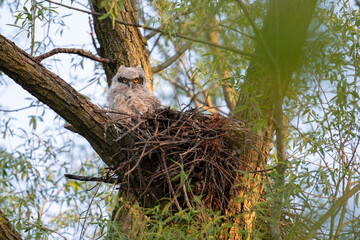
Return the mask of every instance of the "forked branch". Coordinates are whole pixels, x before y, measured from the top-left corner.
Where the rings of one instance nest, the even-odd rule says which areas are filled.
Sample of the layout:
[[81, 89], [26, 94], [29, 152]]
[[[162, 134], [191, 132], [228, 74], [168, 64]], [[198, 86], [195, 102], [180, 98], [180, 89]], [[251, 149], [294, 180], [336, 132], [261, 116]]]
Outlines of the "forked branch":
[[61, 53], [76, 54], [93, 60], [104, 63], [111, 63], [111, 61], [109, 59], [103, 58], [96, 56], [90, 52], [86, 51], [82, 49], [70, 48], [56, 48], [46, 53], [39, 56], [33, 58], [37, 61], [40, 62], [44, 59], [59, 53]]

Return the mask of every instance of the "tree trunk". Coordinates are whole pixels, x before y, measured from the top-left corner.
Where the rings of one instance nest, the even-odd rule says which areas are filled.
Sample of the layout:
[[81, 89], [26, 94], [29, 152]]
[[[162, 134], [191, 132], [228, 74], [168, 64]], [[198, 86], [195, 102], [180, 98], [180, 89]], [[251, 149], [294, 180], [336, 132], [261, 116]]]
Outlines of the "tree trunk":
[[[261, 31], [252, 23], [257, 40], [255, 55], [260, 57], [252, 60], [246, 74], [244, 85], [240, 92], [236, 107], [241, 108], [246, 105], [245, 110], [236, 113], [237, 117], [249, 126], [254, 126], [261, 135], [254, 149], [249, 149], [244, 157], [253, 164], [252, 169], [261, 170], [266, 166], [273, 137], [276, 128], [276, 135], [282, 142], [277, 141], [277, 151], [283, 153], [279, 160], [277, 169], [279, 175], [275, 180], [275, 195], [277, 200], [272, 212], [273, 218], [270, 224], [272, 239], [281, 239], [279, 225], [281, 211], [282, 195], [276, 190], [283, 182], [286, 167], [285, 148], [283, 135], [287, 128], [281, 123], [283, 120], [282, 103], [293, 74], [295, 70], [299, 69], [303, 55], [303, 47], [316, 4], [317, 0], [270, 0], [268, 6], [268, 10]], [[250, 173], [247, 182], [243, 174], [239, 174], [237, 180], [243, 184], [234, 189], [234, 196], [232, 200], [237, 208], [228, 210], [230, 216], [240, 213], [245, 213], [242, 218], [234, 218], [235, 225], [230, 230], [230, 239], [251, 239], [256, 221], [254, 205], [259, 202], [262, 194], [265, 178], [257, 173]], [[246, 229], [247, 235], [243, 234], [239, 229]], [[249, 21], [253, 21], [249, 15], [248, 16]], [[280, 115], [275, 117], [275, 112]], [[243, 11], [247, 14], [244, 7]]]
[[[147, 48], [147, 44], [140, 31], [137, 27], [129, 26], [116, 22], [114, 26], [110, 18], [100, 20], [98, 15], [93, 15], [95, 30], [100, 46], [98, 53], [101, 57], [111, 59], [111, 64], [103, 64], [109, 86], [112, 78], [116, 73], [120, 65], [124, 65], [128, 67], [142, 66], [149, 81], [148, 83], [148, 87], [152, 92], [152, 84], [153, 74], [151, 70], [149, 55]], [[126, 23], [131, 23], [136, 24], [136, 20], [135, 13], [132, 7], [130, 0], [124, 0], [124, 10], [117, 13], [117, 20]], [[95, 12], [105, 14], [107, 9], [100, 9], [101, 0], [94, 0], [89, 2]]]
[[8, 220], [4, 215], [2, 211], [0, 209], [0, 240], [20, 240], [22, 239], [21, 235], [17, 232], [15, 228]]

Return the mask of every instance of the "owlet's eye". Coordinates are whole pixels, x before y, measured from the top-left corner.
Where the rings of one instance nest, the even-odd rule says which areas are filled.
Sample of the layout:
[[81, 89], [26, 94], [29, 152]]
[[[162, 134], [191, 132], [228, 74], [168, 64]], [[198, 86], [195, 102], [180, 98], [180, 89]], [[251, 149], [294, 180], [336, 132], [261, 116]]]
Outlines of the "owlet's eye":
[[123, 77], [120, 77], [118, 80], [118, 82], [119, 82], [125, 83], [129, 80]]
[[139, 77], [132, 80], [132, 81], [137, 84], [143, 84], [143, 78], [141, 77]]

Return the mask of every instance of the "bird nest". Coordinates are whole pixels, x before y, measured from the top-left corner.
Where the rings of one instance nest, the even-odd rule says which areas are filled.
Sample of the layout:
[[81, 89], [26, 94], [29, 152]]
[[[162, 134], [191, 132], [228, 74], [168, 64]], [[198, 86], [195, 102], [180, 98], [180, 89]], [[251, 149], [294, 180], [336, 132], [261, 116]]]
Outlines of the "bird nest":
[[197, 110], [176, 111], [168, 109], [157, 109], [154, 113], [148, 113], [134, 119], [117, 119], [115, 124], [121, 135], [117, 140], [127, 144], [120, 150], [126, 153], [126, 158], [111, 172], [120, 177], [121, 189], [135, 196], [143, 206], [152, 207], [157, 204], [171, 203], [172, 208], [180, 209], [190, 207], [199, 206], [199, 201], [194, 201], [200, 198], [202, 205], [215, 211], [224, 211], [228, 205], [234, 183], [239, 170], [253, 170], [242, 154], [253, 145], [254, 134], [240, 122], [217, 114], [207, 115]]

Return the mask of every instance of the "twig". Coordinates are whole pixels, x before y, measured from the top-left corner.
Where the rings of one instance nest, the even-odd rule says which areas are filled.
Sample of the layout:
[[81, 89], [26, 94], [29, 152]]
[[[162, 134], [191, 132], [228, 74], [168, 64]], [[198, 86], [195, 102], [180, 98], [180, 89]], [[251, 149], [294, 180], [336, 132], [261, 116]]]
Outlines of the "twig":
[[172, 185], [169, 173], [167, 170], [165, 155], [164, 151], [163, 153], [162, 151], [161, 156], [163, 166], [166, 171], [165, 170], [166, 179], [168, 183], [170, 190], [171, 191], [173, 196], [173, 200], [174, 200], [177, 207], [178, 211], [181, 211], [181, 208], [179, 203], [176, 197], [173, 186]]
[[176, 61], [181, 55], [185, 53], [185, 51], [189, 49], [193, 42], [191, 41], [187, 41], [184, 46], [175, 54], [164, 62], [156, 66], [152, 67], [152, 71], [153, 73], [157, 73], [157, 72], [161, 71]]
[[149, 52], [149, 55], [151, 55], [151, 54], [155, 48], [156, 46], [159, 42], [161, 35], [159, 35], [156, 40], [154, 44]]
[[313, 239], [313, 237], [316, 233], [317, 230], [324, 224], [326, 220], [334, 214], [342, 204], [355, 194], [360, 190], [360, 184], [358, 184], [350, 190], [346, 191], [343, 195], [342, 197], [341, 197], [332, 204], [330, 209], [317, 220], [312, 226], [311, 230], [310, 230], [306, 239], [311, 240], [309, 239]]
[[[195, 94], [188, 94], [191, 95], [191, 99], [197, 107], [202, 108], [212, 113], [219, 113], [226, 114], [218, 108], [213, 106], [211, 99], [207, 93], [206, 89], [203, 88], [202, 84], [195, 80], [195, 72], [194, 75], [190, 75], [185, 63], [182, 57], [181, 56], [180, 61], [185, 69], [186, 75], [191, 82], [192, 82], [192, 86], [197, 86], [199, 87], [201, 91], [199, 91]], [[201, 95], [199, 94], [203, 94], [204, 98], [204, 102], [198, 99], [198, 95]], [[209, 91], [213, 84], [208, 88]], [[195, 92], [195, 90], [192, 91]]]
[[143, 158], [147, 145], [146, 143], [145, 146], [144, 145], [143, 150], [135, 165], [128, 171], [125, 173], [125, 177], [126, 176], [128, 175], [136, 169]]
[[144, 37], [147, 41], [148, 40], [154, 36], [165, 28], [165, 25], [162, 25], [158, 28], [156, 29], [158, 30], [154, 30], [148, 34]]
[[141, 120], [139, 123], [130, 129], [129, 129], [123, 134], [116, 139], [115, 140], [115, 141], [119, 141], [121, 140], [128, 134], [132, 131], [133, 131], [140, 126], [143, 122]]
[[118, 183], [118, 179], [110, 178], [106, 176], [104, 177], [97, 177], [83, 176], [68, 174], [64, 174], [65, 177], [69, 179], [81, 181], [101, 182], [108, 183]]
[[29, 105], [29, 106], [17, 109], [9, 110], [4, 109], [0, 109], [0, 112], [16, 112], [28, 109], [34, 107], [40, 107], [45, 105], [42, 104], [38, 104], [40, 105]]
[[35, 31], [36, 15], [35, 17], [36, 11], [36, 2], [37, 1], [33, 0], [31, 2], [31, 13], [32, 17], [31, 24], [31, 53], [32, 57], [34, 53], [35, 41]]
[[[161, 25], [161, 26], [157, 28], [158, 30], [158, 31], [154, 31], [154, 30], [148, 34], [144, 37], [147, 41], [148, 40], [154, 36], [155, 36], [158, 32], [159, 34], [159, 30], [163, 30], [164, 29], [166, 25], [164, 24]], [[178, 18], [184, 14], [185, 13], [177, 13], [175, 17], [174, 16], [173, 21], [178, 20], [176, 19], [180, 19]], [[145, 18], [144, 21], [145, 22], [146, 22]]]
[[101, 55], [99, 54], [100, 50], [97, 46], [94, 33], [92, 22], [92, 20], [89, 16], [89, 21], [90, 31], [91, 29], [90, 33], [93, 45], [98, 55]]
[[[188, 207], [191, 209], [192, 209], [192, 206], [189, 200], [188, 193], [187, 195], [187, 190], [186, 186], [190, 183], [188, 183], [188, 178], [192, 171], [193, 171], [194, 167], [194, 165], [192, 165], [188, 173], [187, 174], [182, 187], [183, 187], [184, 196]], [[181, 164], [184, 165], [183, 160], [182, 158], [181, 160]], [[185, 174], [185, 172], [182, 172], [182, 174]], [[186, 185], [185, 183], [186, 181]]]
[[[179, 51], [177, 51], [177, 53], [158, 66], [152, 67], [152, 72], [155, 73], [156, 73], [164, 69], [170, 65], [177, 60], [180, 56], [184, 54], [187, 49], [189, 49], [193, 42], [194, 41], [189, 40], [189, 41], [185, 43]], [[212, 15], [211, 13], [204, 21], [200, 28], [195, 31], [194, 37], [195, 39], [199, 37], [199, 36], [208, 25], [217, 12], [218, 9], [220, 9], [222, 2], [217, 7], [215, 11], [212, 11]]]
[[91, 199], [88, 207], [86, 211], [85, 209], [85, 213], [84, 220], [81, 227], [80, 238], [78, 239], [82, 239], [85, 234], [85, 225], [87, 217], [90, 211], [91, 206], [100, 188], [100, 185], [98, 184], [96, 184], [97, 189], [95, 190], [93, 195]]
[[39, 56], [33, 58], [37, 61], [40, 62], [44, 59], [56, 54], [60, 53], [64, 53], [75, 54], [91, 59], [99, 62], [106, 63], [111, 63], [111, 61], [109, 59], [103, 58], [96, 56], [90, 52], [81, 49], [71, 48], [56, 48], [46, 53]]

